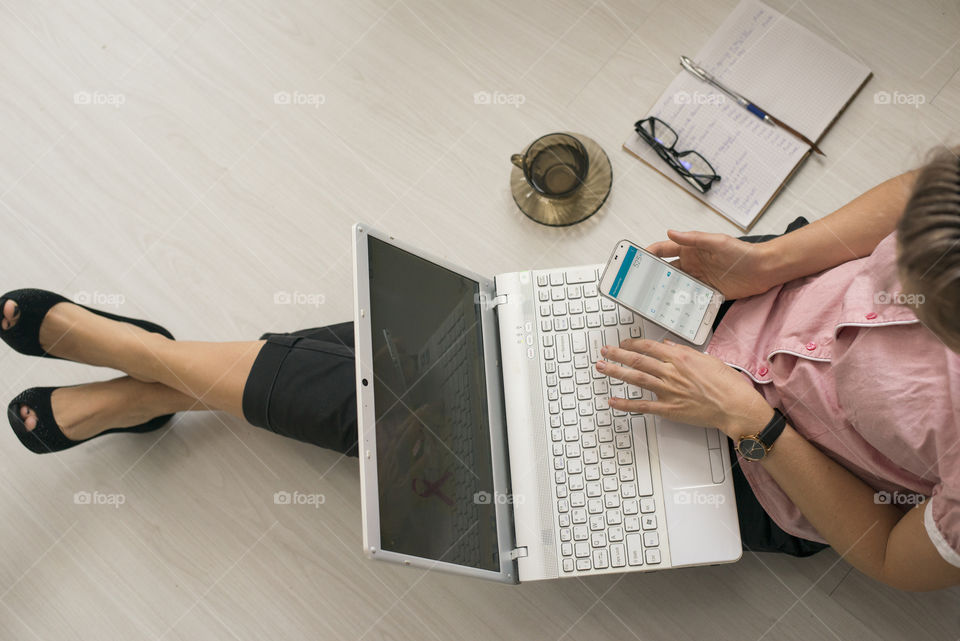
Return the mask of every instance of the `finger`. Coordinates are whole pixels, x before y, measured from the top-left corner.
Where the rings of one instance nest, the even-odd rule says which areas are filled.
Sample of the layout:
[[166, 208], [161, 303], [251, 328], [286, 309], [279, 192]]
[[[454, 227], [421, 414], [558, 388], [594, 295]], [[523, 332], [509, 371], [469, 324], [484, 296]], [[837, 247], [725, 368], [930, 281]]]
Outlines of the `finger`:
[[621, 342], [619, 348], [625, 350], [647, 355], [664, 362], [671, 362], [672, 358], [676, 357], [679, 346], [675, 344], [668, 344], [648, 339], [628, 339]]
[[633, 413], [652, 414], [661, 415], [666, 409], [666, 405], [660, 401], [637, 400], [625, 399], [617, 397], [610, 397], [609, 402], [610, 407], [617, 410]]
[[662, 360], [636, 350], [626, 349], [614, 346], [604, 346], [601, 350], [601, 354], [607, 359], [623, 365], [634, 370], [640, 371], [663, 380], [670, 373], [669, 366]]
[[680, 245], [671, 240], [662, 240], [649, 245], [645, 250], [661, 258], [679, 257], [680, 253]]
[[602, 360], [598, 360], [595, 365], [597, 371], [609, 376], [634, 385], [639, 385], [635, 377], [638, 372], [636, 370], [620, 365], [615, 362], [609, 362]]
[[596, 366], [598, 371], [613, 378], [616, 378], [634, 386], [650, 390], [659, 396], [663, 394], [667, 391], [663, 380], [660, 378], [643, 371], [633, 368], [622, 366], [614, 362], [607, 362], [602, 360], [597, 362]]

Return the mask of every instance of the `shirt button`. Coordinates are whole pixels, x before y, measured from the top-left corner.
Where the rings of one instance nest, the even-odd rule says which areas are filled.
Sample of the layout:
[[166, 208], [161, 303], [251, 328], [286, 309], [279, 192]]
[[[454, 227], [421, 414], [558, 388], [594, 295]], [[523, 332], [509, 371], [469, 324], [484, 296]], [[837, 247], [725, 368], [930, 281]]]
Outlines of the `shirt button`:
[[762, 376], [761, 377], [765, 376], [769, 373], [769, 369], [768, 368], [764, 366], [765, 367], [760, 367], [757, 371], [758, 376]]
[[866, 314], [865, 318], [869, 320], [872, 320], [877, 318], [877, 313], [873, 312], [869, 312], [871, 313]]
[[812, 351], [816, 349], [817, 347], [816, 343], [812, 342], [808, 342], [805, 346], [805, 347], [808, 351]]

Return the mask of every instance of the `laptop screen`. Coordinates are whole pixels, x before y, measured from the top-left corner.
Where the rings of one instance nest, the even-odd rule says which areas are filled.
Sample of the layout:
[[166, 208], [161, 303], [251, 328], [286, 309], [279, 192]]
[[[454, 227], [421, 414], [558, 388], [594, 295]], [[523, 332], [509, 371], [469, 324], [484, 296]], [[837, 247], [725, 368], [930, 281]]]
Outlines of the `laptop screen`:
[[368, 237], [374, 398], [381, 549], [476, 568], [500, 571], [494, 504], [490, 430], [487, 403], [480, 309], [476, 303], [479, 285], [472, 280], [373, 237]]

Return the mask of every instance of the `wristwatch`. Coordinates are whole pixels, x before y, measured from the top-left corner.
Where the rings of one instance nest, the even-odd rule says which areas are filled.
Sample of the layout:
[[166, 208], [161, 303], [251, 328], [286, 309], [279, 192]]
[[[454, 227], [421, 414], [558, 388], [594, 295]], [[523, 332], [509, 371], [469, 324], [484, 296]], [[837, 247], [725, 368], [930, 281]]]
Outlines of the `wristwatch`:
[[778, 409], [774, 408], [774, 415], [764, 428], [758, 434], [741, 437], [737, 443], [737, 450], [746, 461], [757, 462], [766, 457], [772, 448], [775, 441], [782, 433], [786, 425], [786, 418]]

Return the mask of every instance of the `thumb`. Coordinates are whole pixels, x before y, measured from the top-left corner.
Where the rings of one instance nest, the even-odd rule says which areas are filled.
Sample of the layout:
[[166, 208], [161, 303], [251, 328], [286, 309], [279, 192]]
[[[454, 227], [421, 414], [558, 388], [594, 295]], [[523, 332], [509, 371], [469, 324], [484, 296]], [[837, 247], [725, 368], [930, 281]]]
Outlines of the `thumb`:
[[715, 245], [718, 237], [723, 236], [720, 234], [714, 234], [697, 231], [683, 231], [667, 230], [668, 237], [679, 245], [698, 248], [706, 248]]

